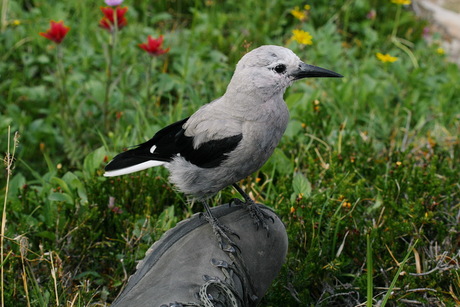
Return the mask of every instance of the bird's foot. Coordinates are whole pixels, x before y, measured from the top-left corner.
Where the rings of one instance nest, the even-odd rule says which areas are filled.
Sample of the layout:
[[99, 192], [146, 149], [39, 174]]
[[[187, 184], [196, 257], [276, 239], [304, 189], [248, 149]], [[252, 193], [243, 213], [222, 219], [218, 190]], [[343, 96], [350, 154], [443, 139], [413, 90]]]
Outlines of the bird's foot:
[[228, 235], [232, 235], [240, 239], [239, 235], [232, 230], [228, 227], [223, 224], [215, 217], [207, 212], [202, 213], [202, 217], [209, 223], [213, 230], [214, 234], [217, 238], [219, 246], [223, 251], [231, 253], [235, 253], [238, 248], [234, 241]]
[[252, 218], [253, 222], [257, 229], [257, 230], [261, 227], [267, 231], [267, 238], [270, 234], [270, 232], [269, 227], [266, 221], [271, 220], [273, 224], [275, 221], [273, 217], [262, 210], [257, 203], [250, 199], [243, 201], [237, 198], [235, 198], [231, 200], [230, 204], [232, 204], [245, 207], [249, 212], [250, 217]]

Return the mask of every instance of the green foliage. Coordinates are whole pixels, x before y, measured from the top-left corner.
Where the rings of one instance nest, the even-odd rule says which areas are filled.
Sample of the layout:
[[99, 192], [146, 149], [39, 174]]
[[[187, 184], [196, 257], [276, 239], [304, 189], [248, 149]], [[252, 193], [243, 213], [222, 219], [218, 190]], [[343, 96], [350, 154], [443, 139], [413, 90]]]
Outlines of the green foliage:
[[[284, 95], [292, 118], [282, 142], [262, 170], [242, 182], [258, 200], [274, 208], [286, 225], [289, 237], [289, 253], [285, 266], [264, 299], [262, 306], [335, 306], [376, 305], [384, 301], [389, 305], [402, 306], [413, 300], [428, 305], [456, 306], [460, 292], [458, 240], [459, 182], [460, 71], [437, 51], [440, 41], [426, 42], [422, 34], [427, 23], [416, 18], [408, 8], [385, 1], [314, 1], [302, 22], [289, 13], [295, 7], [304, 8], [300, 1], [224, 1], [126, 1], [128, 25], [120, 31], [114, 55], [109, 110], [104, 114], [109, 33], [98, 27], [101, 3], [85, 1], [65, 2], [49, 1], [8, 1], [7, 25], [0, 36], [0, 133], [5, 141], [8, 127], [22, 134], [6, 201], [6, 224], [4, 242], [5, 306], [26, 305], [29, 301], [31, 306], [104, 304], [112, 301], [149, 247], [177, 222], [202, 209], [192, 206], [167, 183], [167, 170], [159, 168], [127, 176], [112, 178], [101, 177], [104, 163], [125, 147], [143, 142], [163, 126], [188, 116], [205, 103], [223, 94], [237, 60], [248, 50], [265, 43], [288, 46], [306, 61], [344, 74], [343, 80], [311, 79], [294, 84]], [[55, 44], [37, 34], [47, 29], [49, 20], [62, 20], [72, 28], [62, 44], [66, 97], [62, 92], [57, 66], [58, 54]], [[136, 44], [162, 33], [171, 52], [152, 61]], [[293, 29], [307, 30], [314, 38], [311, 46], [301, 45], [291, 38]], [[375, 56], [378, 52], [399, 58], [393, 63], [383, 63]], [[216, 197], [216, 201], [232, 198], [228, 188]], [[152, 65], [152, 74], [147, 85], [148, 65]]]

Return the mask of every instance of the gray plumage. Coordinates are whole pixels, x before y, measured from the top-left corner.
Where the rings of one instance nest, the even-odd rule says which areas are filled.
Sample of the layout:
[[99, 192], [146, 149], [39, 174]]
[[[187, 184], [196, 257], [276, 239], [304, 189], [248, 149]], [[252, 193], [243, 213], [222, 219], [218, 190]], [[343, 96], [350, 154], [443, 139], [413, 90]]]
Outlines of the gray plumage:
[[187, 119], [167, 127], [159, 132], [149, 141], [119, 155], [107, 165], [105, 176], [116, 176], [163, 164], [167, 167], [170, 173], [169, 180], [176, 186], [178, 190], [199, 200], [203, 200], [215, 194], [222, 189], [239, 181], [261, 168], [274, 151], [286, 129], [289, 118], [289, 113], [283, 98], [284, 91], [296, 80], [307, 77], [341, 77], [341, 75], [328, 70], [303, 63], [292, 51], [284, 47], [268, 45], [259, 47], [244, 55], [237, 65], [233, 76], [223, 96], [203, 106]]

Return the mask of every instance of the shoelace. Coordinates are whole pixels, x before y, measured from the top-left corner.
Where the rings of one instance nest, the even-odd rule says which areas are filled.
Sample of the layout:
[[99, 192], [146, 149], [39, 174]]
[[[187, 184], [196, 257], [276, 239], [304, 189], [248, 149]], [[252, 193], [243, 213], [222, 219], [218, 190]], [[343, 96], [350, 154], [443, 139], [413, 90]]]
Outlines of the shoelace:
[[229, 252], [227, 253], [229, 257], [233, 262], [234, 264], [225, 266], [218, 265], [214, 263], [213, 264], [221, 268], [226, 276], [228, 281], [232, 283], [233, 279], [228, 277], [224, 268], [229, 269], [234, 273], [235, 273], [240, 280], [242, 284], [243, 290], [243, 306], [253, 306], [255, 301], [259, 298], [255, 294], [255, 292], [252, 280], [246, 265], [239, 252], [236, 250], [233, 252]]
[[214, 287], [219, 293], [225, 297], [226, 306], [233, 307], [239, 307], [237, 299], [230, 288], [226, 286], [223, 282], [216, 280], [210, 280], [203, 284], [200, 288], [199, 297], [202, 302], [204, 307], [213, 307], [216, 305], [212, 301], [209, 294], [208, 295], [209, 288]]
[[223, 297], [225, 301], [220, 303], [225, 303], [224, 307], [239, 307], [237, 299], [232, 291], [226, 284], [221, 281], [217, 279], [210, 279], [201, 286], [199, 292], [197, 293], [197, 297], [201, 302], [200, 304], [194, 303], [178, 303], [180, 302], [171, 303], [168, 305], [162, 305], [159, 307], [185, 307], [190, 306], [197, 307], [215, 307], [216, 300], [209, 292], [214, 288]]

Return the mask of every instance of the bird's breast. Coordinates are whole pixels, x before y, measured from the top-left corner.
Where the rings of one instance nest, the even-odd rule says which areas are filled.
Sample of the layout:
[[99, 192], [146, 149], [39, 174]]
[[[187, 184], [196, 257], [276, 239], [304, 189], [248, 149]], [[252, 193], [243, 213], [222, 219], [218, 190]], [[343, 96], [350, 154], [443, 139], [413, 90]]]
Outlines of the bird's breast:
[[272, 154], [274, 150], [279, 143], [286, 129], [289, 118], [289, 113], [283, 100], [282, 104], [276, 105], [275, 104], [263, 106], [256, 110], [257, 114], [252, 116], [254, 117], [250, 120], [246, 120], [243, 125], [243, 137], [241, 142], [236, 150], [239, 157], [246, 161], [247, 165], [252, 167], [250, 171], [254, 171], [260, 168], [268, 159]]

